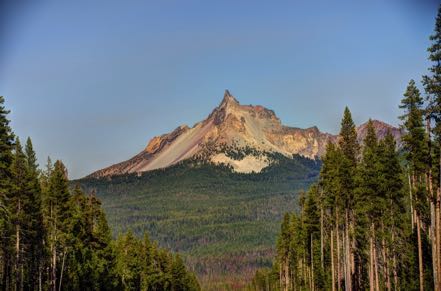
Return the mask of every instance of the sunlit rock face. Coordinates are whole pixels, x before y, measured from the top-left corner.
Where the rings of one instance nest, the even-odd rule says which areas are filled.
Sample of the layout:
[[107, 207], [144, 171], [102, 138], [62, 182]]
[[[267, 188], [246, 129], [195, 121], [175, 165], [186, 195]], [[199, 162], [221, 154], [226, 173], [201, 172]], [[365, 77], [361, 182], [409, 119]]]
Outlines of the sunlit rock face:
[[[316, 127], [304, 129], [293, 127], [284, 126], [273, 111], [261, 106], [241, 105], [226, 89], [222, 102], [211, 113], [206, 119], [196, 124], [191, 128], [183, 124], [171, 132], [151, 139], [144, 150], [129, 160], [122, 162], [92, 173], [91, 177], [100, 177], [131, 173], [138, 173], [168, 167], [186, 159], [197, 158], [218, 164], [224, 164], [232, 167], [234, 171], [243, 173], [258, 172], [271, 164], [271, 159], [267, 156], [272, 153], [278, 153], [288, 157], [297, 154], [310, 158], [320, 157], [325, 153], [326, 145], [329, 141], [336, 142], [338, 136], [322, 132]], [[399, 143], [401, 135], [400, 130], [380, 121], [374, 120], [374, 126], [380, 138], [384, 137], [389, 129]], [[366, 122], [357, 128], [359, 142], [366, 136]], [[240, 152], [240, 155], [232, 155], [228, 152]]]

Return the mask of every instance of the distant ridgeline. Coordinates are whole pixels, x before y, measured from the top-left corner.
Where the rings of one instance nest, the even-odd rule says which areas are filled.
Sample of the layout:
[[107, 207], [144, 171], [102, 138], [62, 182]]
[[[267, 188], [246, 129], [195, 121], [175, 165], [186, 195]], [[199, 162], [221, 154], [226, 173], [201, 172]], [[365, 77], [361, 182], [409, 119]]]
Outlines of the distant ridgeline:
[[[255, 269], [271, 266], [271, 259], [274, 254], [275, 239], [283, 213], [296, 209], [298, 193], [309, 187], [317, 179], [322, 162], [295, 155], [291, 158], [277, 153], [265, 153], [273, 162], [259, 173], [239, 173], [232, 171], [232, 166], [213, 163], [201, 158], [194, 158], [183, 161], [170, 167], [137, 174], [129, 174], [98, 178], [89, 177], [78, 181], [86, 191], [96, 191], [97, 196], [103, 201], [103, 206], [115, 235], [130, 229], [139, 237], [146, 231], [162, 246], [177, 251], [183, 255], [188, 266], [197, 273], [202, 284], [205, 289], [236, 286], [241, 286], [254, 275]], [[233, 159], [240, 159], [245, 155], [252, 154], [258, 156], [263, 154], [250, 149], [236, 150], [225, 151]]]

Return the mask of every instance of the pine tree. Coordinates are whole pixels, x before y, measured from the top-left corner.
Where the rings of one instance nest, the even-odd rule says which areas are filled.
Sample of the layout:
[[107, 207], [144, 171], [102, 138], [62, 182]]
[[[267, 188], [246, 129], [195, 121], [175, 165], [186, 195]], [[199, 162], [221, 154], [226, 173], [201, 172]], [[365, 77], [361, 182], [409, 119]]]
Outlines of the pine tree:
[[191, 277], [188, 275], [182, 259], [179, 255], [176, 255], [173, 259], [173, 261], [171, 269], [171, 290], [177, 291], [182, 290], [186, 290], [188, 285], [191, 283]]
[[385, 137], [379, 144], [379, 183], [380, 187], [379, 191], [384, 200], [382, 214], [382, 235], [383, 239], [382, 244], [386, 260], [383, 263], [385, 271], [385, 276], [384, 281], [388, 290], [400, 288], [399, 275], [399, 266], [405, 264], [402, 255], [406, 250], [405, 239], [406, 235], [405, 231], [408, 219], [406, 215], [406, 204], [402, 178], [402, 170], [396, 148], [396, 143], [390, 131], [388, 131]]
[[140, 242], [135, 238], [131, 231], [126, 234], [119, 236], [117, 240], [115, 245], [116, 257], [116, 261], [115, 270], [120, 279], [120, 283], [123, 290], [136, 290], [140, 289], [141, 285], [141, 275], [142, 263], [141, 251], [142, 247]]
[[14, 275], [13, 284], [16, 289], [22, 290], [24, 287], [24, 254], [26, 253], [24, 236], [27, 230], [27, 216], [26, 209], [29, 202], [27, 199], [29, 192], [28, 186], [29, 186], [26, 161], [26, 157], [23, 152], [20, 140], [16, 138], [13, 158], [11, 166], [12, 176], [12, 190], [10, 193], [9, 200], [11, 216], [14, 227], [10, 235], [14, 238], [14, 264], [13, 271]]
[[358, 281], [353, 278], [355, 274], [354, 263], [355, 258], [354, 255], [354, 243], [353, 239], [354, 227], [354, 215], [352, 209], [354, 209], [354, 199], [355, 179], [354, 179], [357, 168], [358, 157], [359, 153], [359, 147], [355, 125], [350, 112], [346, 106], [341, 124], [339, 146], [343, 154], [342, 157], [341, 166], [339, 169], [339, 181], [341, 185], [341, 192], [344, 202], [344, 237], [343, 244], [344, 248], [345, 274], [344, 273], [346, 290], [352, 290], [353, 286], [353, 283]]
[[424, 126], [422, 105], [423, 107], [423, 100], [413, 80], [411, 79], [401, 102], [400, 108], [404, 109], [405, 113], [401, 118], [404, 122], [403, 126], [406, 132], [402, 139], [406, 153], [406, 158], [409, 168], [409, 185], [412, 203], [411, 211], [412, 219], [412, 226], [416, 225], [418, 252], [419, 277], [420, 285], [420, 290], [424, 290], [424, 272], [423, 249], [423, 239], [420, 231], [425, 231], [423, 222], [427, 220], [427, 197], [426, 188], [424, 182], [428, 154], [427, 141], [427, 137]]
[[39, 179], [39, 174], [37, 161], [31, 139], [28, 137], [25, 148], [25, 153], [27, 165], [28, 183], [29, 192], [27, 208], [25, 210], [27, 213], [27, 222], [28, 226], [27, 235], [27, 242], [30, 247], [29, 251], [28, 270], [28, 279], [29, 289], [33, 286], [39, 286], [42, 290], [42, 286], [44, 262], [46, 256], [44, 244], [45, 234], [45, 229], [43, 225], [43, 221], [41, 189]]
[[68, 227], [70, 211], [69, 210], [69, 203], [70, 195], [68, 185], [67, 170], [61, 161], [56, 161], [50, 175], [48, 183], [49, 183], [45, 199], [44, 198], [46, 213], [46, 226], [48, 233], [48, 242], [50, 254], [50, 289], [55, 291], [62, 286], [62, 278], [64, 274], [64, 270], [67, 251]]
[[[433, 264], [434, 283], [437, 290], [441, 290], [441, 191], [440, 187], [441, 175], [441, 4], [436, 19], [434, 33], [429, 37], [432, 43], [428, 49], [429, 55], [429, 60], [432, 64], [429, 70], [429, 75], [423, 76], [423, 83], [427, 97], [428, 102], [426, 109], [428, 133], [434, 132], [434, 150], [429, 149], [428, 178], [430, 199], [431, 223], [432, 258]], [[430, 130], [431, 123], [434, 123], [434, 128]], [[437, 187], [435, 195], [434, 187]]]
[[10, 195], [11, 187], [11, 180], [12, 176], [10, 167], [13, 159], [12, 152], [14, 140], [14, 136], [10, 127], [8, 117], [9, 111], [5, 109], [3, 96], [0, 96], [0, 239], [0, 260], [2, 264], [0, 272], [1, 274], [1, 284], [4, 289], [8, 289], [12, 288], [11, 282], [12, 270], [11, 271], [13, 256], [10, 248], [11, 242], [10, 232], [12, 228], [11, 212], [9, 210], [9, 206], [8, 195]]
[[[380, 278], [374, 274], [378, 274], [377, 242], [378, 232], [380, 225], [384, 203], [382, 194], [380, 191], [378, 146], [378, 142], [374, 126], [370, 119], [367, 125], [367, 134], [364, 140], [362, 158], [358, 168], [356, 179], [357, 179], [357, 185], [354, 210], [357, 223], [355, 235], [356, 241], [356, 261], [358, 278], [357, 282], [357, 289], [365, 289], [368, 285], [372, 291], [380, 285]], [[369, 268], [365, 268], [368, 264]]]

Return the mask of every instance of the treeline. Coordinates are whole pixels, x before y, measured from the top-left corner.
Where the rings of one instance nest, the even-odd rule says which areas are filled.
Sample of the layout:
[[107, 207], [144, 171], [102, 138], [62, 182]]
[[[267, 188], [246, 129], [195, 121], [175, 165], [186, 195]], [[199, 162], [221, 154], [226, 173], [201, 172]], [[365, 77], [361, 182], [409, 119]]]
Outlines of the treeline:
[[319, 180], [299, 201], [300, 213], [285, 214], [277, 244], [277, 255], [273, 268], [257, 272], [249, 288], [255, 290], [441, 290], [441, 188], [440, 184], [441, 174], [441, 6], [436, 20], [435, 33], [430, 37], [432, 44], [429, 48], [429, 59], [432, 63], [429, 76], [423, 76], [424, 99], [413, 80], [409, 82], [400, 106], [404, 113], [400, 117], [404, 134], [401, 141], [402, 145], [398, 152], [393, 136], [389, 133], [379, 141], [371, 121], [368, 125], [368, 133], [362, 145], [357, 143], [355, 128], [350, 112], [346, 107], [342, 121], [340, 135], [337, 144], [328, 144]]
[[143, 239], [138, 239], [130, 232], [112, 241], [111, 232], [99, 200], [93, 193], [87, 195], [78, 187], [70, 189], [66, 168], [60, 160], [52, 164], [49, 160], [45, 171], [39, 171], [35, 154], [30, 138], [23, 148], [18, 137], [15, 137], [9, 125], [8, 112], [4, 106], [4, 98], [0, 96], [0, 290], [197, 290], [201, 290], [193, 273], [187, 271], [180, 257], [160, 248], [145, 235]]

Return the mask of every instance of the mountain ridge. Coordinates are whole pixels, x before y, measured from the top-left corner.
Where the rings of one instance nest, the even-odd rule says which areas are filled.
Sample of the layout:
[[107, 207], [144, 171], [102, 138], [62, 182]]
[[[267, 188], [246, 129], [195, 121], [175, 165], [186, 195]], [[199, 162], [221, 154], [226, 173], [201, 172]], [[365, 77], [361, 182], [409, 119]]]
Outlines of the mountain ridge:
[[[140, 173], [171, 166], [181, 161], [196, 157], [201, 158], [216, 164], [225, 164], [231, 166], [234, 171], [244, 173], [259, 172], [271, 163], [267, 153], [279, 153], [289, 157], [296, 154], [312, 159], [321, 157], [325, 151], [327, 142], [336, 142], [339, 136], [320, 131], [316, 125], [305, 129], [283, 125], [280, 119], [276, 116], [275, 112], [260, 105], [241, 105], [237, 99], [226, 89], [221, 104], [214, 108], [207, 118], [197, 123], [191, 128], [187, 125], [181, 125], [169, 133], [153, 137], [141, 152], [129, 159], [94, 172], [86, 177], [96, 178], [131, 173]], [[381, 121], [373, 120], [374, 126], [380, 138], [390, 130], [398, 142], [401, 135], [401, 130]], [[226, 149], [238, 152], [249, 148], [254, 149], [253, 153], [246, 155], [239, 159], [227, 154]], [[367, 122], [357, 127], [357, 134], [361, 142], [366, 134]]]

